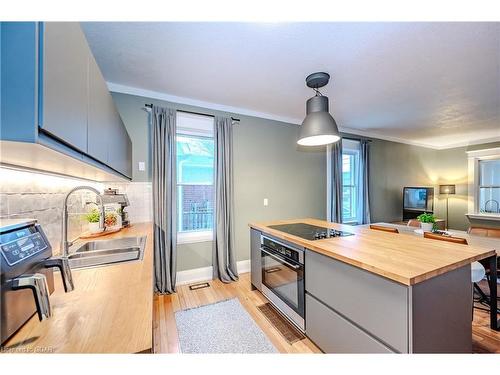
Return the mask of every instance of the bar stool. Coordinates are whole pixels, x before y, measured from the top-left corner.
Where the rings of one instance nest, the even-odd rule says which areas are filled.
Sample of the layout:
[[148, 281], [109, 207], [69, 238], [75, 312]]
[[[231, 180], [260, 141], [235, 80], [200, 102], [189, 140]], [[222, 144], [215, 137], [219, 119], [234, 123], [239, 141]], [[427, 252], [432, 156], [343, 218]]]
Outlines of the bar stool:
[[[481, 263], [477, 262], [473, 262], [471, 265], [471, 279], [473, 286], [473, 291], [475, 290], [479, 295], [479, 299], [472, 302], [483, 303], [489, 299], [481, 289], [478, 284], [485, 277], [486, 273], [486, 269]], [[467, 240], [464, 238], [449, 236], [445, 236], [429, 232], [424, 232], [424, 238], [449, 242], [466, 245], [468, 244]], [[473, 303], [473, 308], [475, 307]]]

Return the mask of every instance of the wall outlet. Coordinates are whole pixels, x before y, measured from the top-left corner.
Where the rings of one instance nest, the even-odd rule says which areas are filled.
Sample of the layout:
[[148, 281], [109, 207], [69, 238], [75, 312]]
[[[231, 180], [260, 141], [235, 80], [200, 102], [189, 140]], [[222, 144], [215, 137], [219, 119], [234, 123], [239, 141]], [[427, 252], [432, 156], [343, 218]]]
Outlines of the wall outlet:
[[264, 206], [268, 206], [268, 199], [266, 198], [264, 198], [263, 202]]
[[138, 167], [139, 171], [145, 171], [145, 162], [138, 162]]

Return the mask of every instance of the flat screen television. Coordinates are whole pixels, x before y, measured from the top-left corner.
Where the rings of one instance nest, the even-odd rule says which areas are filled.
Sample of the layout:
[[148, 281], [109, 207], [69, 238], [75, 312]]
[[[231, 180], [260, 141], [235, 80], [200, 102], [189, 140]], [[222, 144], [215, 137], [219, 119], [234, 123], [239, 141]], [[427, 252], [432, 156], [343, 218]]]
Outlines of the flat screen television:
[[416, 217], [422, 213], [426, 212], [433, 213], [434, 188], [424, 187], [404, 187], [403, 192], [403, 219], [408, 220]]

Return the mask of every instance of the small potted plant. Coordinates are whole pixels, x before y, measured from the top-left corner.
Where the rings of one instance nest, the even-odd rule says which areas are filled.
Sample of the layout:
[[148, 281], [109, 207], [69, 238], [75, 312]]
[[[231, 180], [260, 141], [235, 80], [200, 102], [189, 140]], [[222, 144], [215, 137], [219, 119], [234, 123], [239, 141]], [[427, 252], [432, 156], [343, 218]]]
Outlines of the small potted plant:
[[417, 220], [421, 223], [421, 227], [424, 232], [431, 232], [433, 229], [435, 221], [435, 218], [433, 214], [427, 213], [423, 213], [417, 217]]
[[92, 210], [88, 212], [85, 216], [86, 219], [88, 223], [88, 226], [89, 232], [93, 234], [101, 232], [102, 230], [100, 227], [100, 213], [98, 209], [92, 209]]

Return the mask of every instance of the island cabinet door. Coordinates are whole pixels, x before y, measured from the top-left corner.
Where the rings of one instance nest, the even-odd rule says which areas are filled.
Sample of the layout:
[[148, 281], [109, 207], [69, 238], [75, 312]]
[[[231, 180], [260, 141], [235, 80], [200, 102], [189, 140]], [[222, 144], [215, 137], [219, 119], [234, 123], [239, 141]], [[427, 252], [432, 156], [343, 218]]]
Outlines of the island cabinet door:
[[[306, 291], [326, 306], [340, 315], [347, 318], [350, 322], [396, 352], [407, 353], [409, 349], [408, 324], [408, 288], [401, 284], [309, 250], [306, 250], [305, 265]], [[306, 333], [309, 332], [311, 317], [306, 314]], [[309, 310], [306, 302], [306, 310]]]
[[250, 232], [251, 240], [250, 238], [251, 246], [251, 283], [256, 289], [261, 290], [262, 279], [261, 266], [261, 252], [260, 248], [261, 242], [261, 232], [254, 229], [250, 229], [251, 233]]
[[362, 330], [332, 310], [309, 294], [306, 294], [306, 318], [307, 322], [306, 329], [307, 336], [323, 351], [327, 353], [393, 353], [390, 349]]

